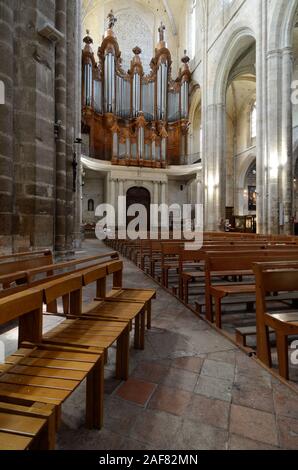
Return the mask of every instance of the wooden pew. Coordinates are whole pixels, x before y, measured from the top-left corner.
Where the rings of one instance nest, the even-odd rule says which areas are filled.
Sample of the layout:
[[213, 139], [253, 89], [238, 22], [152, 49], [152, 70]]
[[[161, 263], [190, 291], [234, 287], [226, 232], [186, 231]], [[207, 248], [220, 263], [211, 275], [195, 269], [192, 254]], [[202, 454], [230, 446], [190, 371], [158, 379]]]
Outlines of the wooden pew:
[[[23, 282], [21, 286], [8, 287], [0, 292], [0, 298], [2, 298], [15, 293], [24, 291], [29, 287], [35, 287], [52, 280], [58, 279], [65, 276], [65, 270], [73, 270], [66, 272], [74, 274], [79, 273], [86, 268], [86, 264], [90, 266], [97, 266], [110, 260], [115, 260], [119, 258], [118, 252], [110, 252], [104, 254], [72, 260], [66, 262], [58, 263], [28, 270], [23, 272], [17, 272], [8, 276], [0, 277], [0, 281], [8, 286], [17, 279], [22, 278]], [[57, 313], [57, 303], [55, 300], [52, 304], [47, 306], [48, 310], [53, 313]]]
[[[135, 346], [144, 349], [144, 341], [145, 329], [143, 324], [144, 322], [144, 318], [147, 317], [147, 328], [151, 329], [151, 302], [156, 296], [156, 291], [153, 289], [127, 289], [122, 286], [122, 279], [123, 265], [122, 261], [116, 261], [105, 264], [106, 272], [103, 267], [99, 269], [94, 268], [86, 269], [83, 273], [83, 285], [86, 286], [96, 282], [96, 298], [94, 302], [84, 307], [84, 313], [88, 313], [91, 309], [96, 308], [99, 302], [105, 301], [110, 301], [132, 303], [137, 303], [142, 305], [144, 312], [141, 313], [140, 318], [136, 317], [135, 324]], [[111, 291], [107, 293], [106, 286], [106, 277], [113, 274], [113, 287]]]
[[19, 401], [15, 399], [13, 403], [2, 401], [0, 397], [0, 450], [53, 450], [55, 446], [55, 422], [54, 409], [52, 405], [48, 405], [32, 401]]
[[[6, 259], [0, 263], [0, 282], [3, 286], [3, 288], [9, 287], [10, 283], [9, 282], [10, 277], [8, 276], [16, 273], [23, 274], [27, 270], [47, 266], [53, 264], [53, 257], [51, 251], [47, 250], [40, 254], [24, 256], [15, 260]], [[13, 280], [20, 282], [25, 281], [25, 278], [20, 275]], [[50, 276], [51, 272], [49, 268], [48, 273]], [[5, 282], [5, 277], [9, 280]]]
[[202, 281], [205, 277], [205, 273], [201, 271], [203, 270], [207, 251], [220, 252], [224, 253], [228, 251], [240, 251], [244, 252], [253, 250], [260, 251], [268, 250], [268, 249], [281, 251], [291, 249], [289, 246], [271, 245], [264, 243], [259, 244], [259, 242], [251, 244], [247, 244], [247, 242], [237, 242], [234, 241], [230, 242], [225, 242], [213, 244], [209, 242], [203, 246], [200, 250], [186, 250], [182, 247], [180, 248], [179, 259], [179, 296], [181, 300], [188, 304], [189, 300], [189, 283], [196, 281]]
[[[98, 348], [104, 351], [106, 357], [108, 349], [117, 341], [116, 377], [119, 379], [127, 380], [129, 372], [129, 320], [123, 320], [119, 323], [116, 313], [121, 311], [122, 305], [121, 303], [114, 305], [113, 316], [106, 316], [107, 310], [101, 301], [97, 307], [98, 313], [91, 311], [85, 314], [82, 311], [82, 274], [70, 275], [43, 285], [44, 297], [44, 301], [47, 305], [59, 298], [67, 296], [70, 300], [69, 301], [66, 315], [67, 319], [43, 336], [43, 343], [50, 344], [84, 348]], [[130, 303], [127, 307], [132, 318], [139, 313], [141, 309], [135, 304]]]
[[298, 260], [298, 251], [292, 250], [288, 251], [268, 250], [264, 250], [259, 252], [255, 251], [248, 252], [236, 251], [227, 252], [223, 253], [219, 252], [207, 252], [205, 267], [205, 281], [206, 303], [206, 316], [209, 321], [213, 321], [212, 302], [213, 297], [215, 301], [216, 327], [221, 328], [221, 302], [224, 297], [236, 295], [255, 295], [256, 289], [253, 279], [249, 284], [244, 283], [213, 285], [212, 279], [220, 273], [220, 276], [240, 276], [238, 277], [253, 275], [252, 265], [254, 261], [285, 261]]
[[50, 250], [41, 250], [37, 251], [31, 251], [15, 253], [5, 255], [1, 255], [0, 258], [0, 264], [5, 261], [11, 261], [22, 258], [29, 258], [38, 257], [42, 255], [47, 252], [50, 252]]
[[271, 350], [269, 336], [269, 327], [275, 331], [277, 349], [279, 373], [285, 379], [289, 380], [288, 348], [288, 338], [289, 336], [298, 334], [298, 311], [288, 313], [280, 312], [271, 313], [267, 306], [266, 298], [267, 292], [279, 293], [284, 291], [293, 293], [298, 291], [298, 262], [276, 263], [266, 263], [254, 263], [253, 268], [256, 278], [256, 297], [257, 343], [257, 355], [260, 360], [269, 367], [272, 367]]
[[[99, 348], [83, 349], [79, 347], [67, 348], [42, 344], [42, 312], [43, 290], [36, 288], [0, 299], [0, 323], [4, 324], [19, 319], [19, 343], [21, 347], [13, 354], [5, 359], [5, 364], [0, 367], [0, 402], [15, 402], [13, 400], [36, 403], [40, 403], [53, 406], [55, 410], [55, 422], [59, 423], [61, 405], [83, 381], [87, 378], [86, 415], [87, 426], [101, 428], [103, 418], [103, 394], [99, 393], [103, 388], [104, 350]], [[49, 446], [53, 448], [54, 436], [48, 436]]]

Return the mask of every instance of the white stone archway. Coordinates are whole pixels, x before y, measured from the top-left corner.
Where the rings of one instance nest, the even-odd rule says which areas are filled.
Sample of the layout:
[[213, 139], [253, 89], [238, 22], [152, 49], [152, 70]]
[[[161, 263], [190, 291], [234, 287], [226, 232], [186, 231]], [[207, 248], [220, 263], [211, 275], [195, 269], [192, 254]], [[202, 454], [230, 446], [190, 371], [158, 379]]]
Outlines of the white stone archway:
[[188, 154], [191, 155], [200, 154], [201, 156], [202, 150], [200, 147], [200, 130], [202, 122], [201, 97], [201, 89], [199, 85], [195, 84], [193, 92], [191, 96], [191, 101], [190, 105], [189, 118], [190, 126], [188, 138]]
[[213, 90], [211, 91], [213, 104], [208, 106], [206, 119], [207, 125], [207, 131], [205, 136], [206, 144], [206, 156], [204, 168], [205, 198], [205, 217], [207, 230], [217, 230], [221, 219], [225, 218], [226, 196], [226, 94], [228, 81], [231, 70], [237, 59], [256, 42], [256, 36], [253, 30], [245, 25], [236, 23], [231, 34], [226, 37], [225, 44], [221, 52], [218, 57], [217, 66], [214, 72], [214, 77]]
[[256, 161], [256, 153], [251, 153], [253, 154], [246, 155], [244, 159], [236, 166], [236, 177], [237, 185], [235, 189], [235, 215], [245, 215], [246, 211], [247, 212], [245, 208], [248, 206], [248, 198], [247, 189], [245, 185], [248, 172], [251, 167]]

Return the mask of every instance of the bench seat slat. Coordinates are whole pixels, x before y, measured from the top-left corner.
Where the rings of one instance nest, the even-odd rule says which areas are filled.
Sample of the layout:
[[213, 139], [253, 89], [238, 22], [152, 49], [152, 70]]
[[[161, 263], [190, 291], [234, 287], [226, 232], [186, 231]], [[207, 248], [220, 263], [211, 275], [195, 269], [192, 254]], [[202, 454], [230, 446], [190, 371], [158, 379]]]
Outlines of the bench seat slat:
[[61, 370], [48, 367], [47, 368], [35, 367], [17, 365], [13, 369], [14, 374], [19, 374], [24, 375], [35, 376], [37, 375], [41, 377], [56, 378], [76, 380], [82, 381], [87, 376], [84, 372], [72, 370], [67, 370], [65, 369]]
[[15, 396], [28, 399], [32, 398], [33, 400], [49, 403], [61, 404], [61, 401], [63, 401], [69, 396], [69, 391], [63, 390], [57, 390], [31, 386], [14, 384], [0, 383], [0, 396], [9, 396], [13, 397]]
[[80, 381], [75, 381], [68, 379], [62, 379], [45, 377], [15, 374], [13, 367], [12, 372], [4, 374], [0, 378], [0, 383], [6, 383], [22, 385], [28, 385], [33, 386], [44, 387], [47, 389], [62, 390], [71, 391], [75, 389], [79, 385]]
[[97, 362], [97, 357], [91, 354], [80, 352], [73, 354], [73, 352], [61, 351], [33, 350], [29, 357], [41, 358], [46, 359], [52, 359], [64, 361], [69, 361], [77, 363], [81, 363], [79, 362], [90, 364]]
[[63, 369], [83, 371], [87, 373], [90, 369], [90, 363], [79, 362], [71, 361], [58, 360], [52, 359], [48, 359], [29, 357], [30, 358], [25, 358], [18, 362], [18, 365], [24, 365], [42, 367], [46, 367], [55, 368], [60, 370]]
[[33, 440], [32, 438], [18, 435], [16, 434], [11, 434], [3, 432], [0, 432], [0, 449], [10, 451], [25, 450], [29, 447]]
[[156, 295], [156, 291], [152, 289], [121, 289], [113, 288], [107, 295], [108, 298], [111, 297], [117, 298], [117, 300], [120, 299], [147, 302], [153, 299]]
[[17, 415], [12, 414], [3, 412], [0, 411], [0, 432], [14, 432], [17, 434], [25, 435], [34, 437], [38, 433], [40, 432], [43, 427], [46, 423], [45, 419], [36, 418], [32, 417]]
[[106, 349], [112, 346], [116, 340], [114, 336], [110, 341], [102, 337], [88, 338], [88, 339], [80, 337], [82, 336], [74, 337], [66, 335], [65, 336], [59, 335], [52, 338], [44, 338], [50, 344], [55, 344], [68, 345], [79, 346], [83, 348], [92, 347], [98, 347]]

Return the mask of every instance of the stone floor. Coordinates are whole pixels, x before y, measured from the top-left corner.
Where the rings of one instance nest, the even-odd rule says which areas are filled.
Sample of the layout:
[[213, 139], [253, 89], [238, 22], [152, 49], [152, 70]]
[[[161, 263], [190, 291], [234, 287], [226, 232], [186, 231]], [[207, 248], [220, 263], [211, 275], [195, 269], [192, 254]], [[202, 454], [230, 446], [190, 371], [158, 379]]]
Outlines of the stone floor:
[[[129, 450], [163, 449], [167, 450], [236, 449], [298, 449], [298, 396], [231, 343], [200, 320], [172, 296], [160, 288], [132, 263], [124, 259], [125, 268], [124, 285], [128, 287], [157, 287], [157, 300], [153, 302], [153, 329], [146, 333], [146, 351], [130, 350], [130, 378], [126, 383], [117, 381], [113, 378], [114, 368], [114, 350], [109, 355], [109, 360], [106, 370], [105, 397], [105, 425], [101, 431], [84, 429], [84, 383], [63, 406], [62, 425], [58, 435], [58, 449]], [[84, 243], [84, 254], [107, 250], [98, 240]], [[13, 330], [0, 338], [7, 338], [11, 349], [17, 333]], [[90, 287], [85, 293], [85, 298], [92, 298], [93, 291]], [[47, 319], [47, 328], [52, 327]]]

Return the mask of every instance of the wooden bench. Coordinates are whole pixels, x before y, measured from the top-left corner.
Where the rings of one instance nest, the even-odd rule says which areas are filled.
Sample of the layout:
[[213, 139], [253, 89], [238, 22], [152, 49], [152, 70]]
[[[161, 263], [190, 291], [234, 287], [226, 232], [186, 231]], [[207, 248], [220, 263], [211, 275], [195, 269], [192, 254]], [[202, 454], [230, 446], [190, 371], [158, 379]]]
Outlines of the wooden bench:
[[[107, 350], [117, 341], [116, 377], [119, 379], [127, 380], [129, 372], [129, 320], [121, 322], [117, 321], [116, 315], [108, 317], [106, 311], [103, 307], [98, 307], [99, 313], [90, 312], [82, 313], [82, 274], [70, 275], [58, 280], [53, 281], [43, 286], [44, 298], [44, 302], [48, 304], [59, 298], [67, 296], [69, 300], [66, 316], [68, 318], [43, 336], [43, 342], [47, 344], [52, 344], [66, 346], [78, 346], [87, 350], [97, 348], [104, 351], [106, 357]], [[137, 304], [128, 304], [129, 311], [132, 316], [136, 315], [141, 311]], [[122, 308], [122, 304], [114, 304], [114, 311], [116, 312]]]
[[213, 285], [212, 281], [214, 274], [220, 272], [222, 276], [245, 276], [253, 274], [252, 265], [254, 261], [278, 260], [282, 261], [291, 260], [298, 260], [298, 251], [291, 250], [289, 251], [265, 250], [261, 252], [255, 251], [248, 252], [234, 251], [222, 253], [216, 252], [207, 252], [205, 267], [206, 311], [206, 316], [209, 321], [213, 321], [212, 302], [212, 297], [215, 303], [216, 327], [221, 328], [222, 324], [221, 319], [222, 315], [221, 308], [222, 300], [224, 297], [236, 295], [251, 295], [255, 298], [256, 287], [253, 279], [249, 284], [245, 283]]
[[[138, 349], [144, 349], [145, 341], [145, 329], [146, 311], [149, 319], [147, 323], [151, 328], [151, 300], [155, 295], [155, 290], [144, 291], [145, 301], [137, 301], [132, 295], [124, 300], [125, 291], [122, 287], [122, 276], [123, 264], [120, 260], [119, 262], [109, 263], [104, 267], [86, 270], [83, 274], [83, 285], [86, 286], [96, 282], [96, 287], [97, 297], [90, 303], [83, 306], [83, 314], [92, 318], [97, 317], [97, 318], [114, 320], [124, 322], [130, 324], [134, 319], [135, 327], [134, 347]], [[121, 299], [121, 294], [117, 290], [117, 297], [113, 291], [106, 295], [106, 277], [111, 274], [113, 275], [113, 283], [114, 289], [120, 289], [124, 291]]]
[[267, 306], [266, 297], [267, 292], [298, 292], [298, 262], [287, 262], [286, 264], [278, 263], [254, 263], [253, 267], [256, 278], [257, 306], [256, 310], [257, 330], [257, 355], [259, 359], [269, 367], [272, 367], [271, 350], [269, 336], [269, 328], [274, 330], [276, 337], [279, 373], [282, 377], [288, 380], [289, 376], [288, 349], [288, 338], [289, 336], [298, 334], [298, 311], [288, 313], [280, 312], [271, 313]]
[[[101, 348], [91, 348], [87, 351], [79, 347], [60, 347], [42, 344], [42, 309], [43, 291], [36, 288], [0, 299], [0, 323], [4, 324], [12, 320], [19, 319], [19, 342], [22, 347], [6, 359], [5, 364], [0, 367], [0, 402], [13, 402], [15, 401], [35, 402], [53, 406], [55, 410], [55, 422], [59, 424], [61, 405], [83, 381], [87, 378], [86, 415], [87, 426], [101, 428], [103, 418], [103, 395], [98, 392], [103, 389], [104, 351]], [[54, 436], [48, 436], [49, 447], [53, 447]]]
[[[146, 289], [142, 288], [134, 289], [125, 288], [123, 285], [123, 264], [124, 263], [117, 261], [107, 263], [107, 275], [113, 275], [113, 290], [106, 294], [106, 297], [117, 297], [117, 301], [121, 300], [141, 302], [144, 303], [145, 313], [147, 320], [147, 328], [151, 330], [151, 304], [152, 300], [156, 298], [156, 289]], [[99, 297], [103, 297], [100, 294]]]
[[[3, 286], [3, 288], [9, 287], [10, 283], [9, 281], [10, 277], [8, 276], [18, 272], [20, 276], [15, 278], [14, 281], [21, 282], [26, 280], [22, 274], [27, 270], [35, 268], [47, 266], [53, 264], [53, 257], [51, 251], [47, 250], [41, 253], [38, 251], [37, 254], [31, 254], [27, 256], [23, 256], [19, 258], [12, 260], [7, 258], [6, 257], [4, 261], [0, 262], [0, 282]], [[49, 275], [51, 272], [49, 268]]]
[[39, 257], [47, 252], [50, 253], [50, 250], [39, 250], [37, 251], [32, 251], [22, 252], [18, 252], [0, 256], [0, 264], [9, 260], [11, 261], [16, 260], [23, 258], [30, 258]]
[[[245, 347], [247, 346], [247, 338], [249, 337], [253, 337], [257, 335], [257, 330], [256, 326], [251, 326], [241, 327], [237, 327], [235, 330], [236, 343], [242, 346]], [[269, 329], [269, 333], [273, 333], [275, 331], [270, 328]]]
[[[181, 247], [179, 258], [179, 298], [187, 304], [189, 303], [189, 283], [197, 281], [204, 281], [205, 278], [204, 267], [206, 256], [206, 252], [211, 251], [222, 252], [238, 250], [244, 251], [253, 249], [251, 245], [247, 245], [247, 242], [225, 242], [213, 244], [209, 242], [203, 246], [200, 250], [186, 250]], [[253, 247], [257, 250], [262, 250], [266, 249], [266, 245], [257, 243]], [[221, 275], [220, 271], [216, 276]]]
[[[88, 257], [73, 260], [49, 265], [32, 269], [22, 272], [18, 272], [2, 277], [2, 281], [7, 285], [6, 289], [0, 291], [0, 298], [2, 298], [15, 293], [24, 291], [29, 287], [36, 287], [48, 282], [51, 280], [59, 279], [65, 276], [65, 270], [71, 270], [66, 273], [73, 274], [79, 273], [86, 269], [86, 264], [90, 267], [104, 264], [110, 260], [116, 260], [120, 257], [117, 252], [110, 252], [104, 254]], [[20, 286], [9, 287], [7, 286], [19, 278], [23, 279], [22, 285]], [[55, 300], [52, 304], [47, 306], [49, 311], [53, 313], [57, 311], [57, 303]]]
[[55, 446], [55, 419], [53, 406], [33, 401], [23, 401], [14, 400], [14, 403], [1, 401], [0, 397], [0, 450], [53, 450]]
[[175, 270], [178, 274], [179, 270], [179, 254], [182, 246], [182, 242], [161, 243], [161, 277], [162, 285], [167, 288], [170, 286], [168, 282], [169, 278], [169, 270]]

